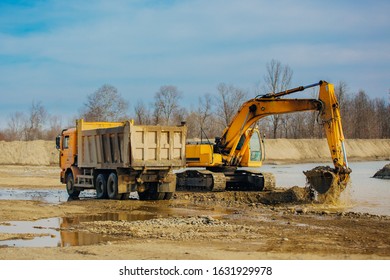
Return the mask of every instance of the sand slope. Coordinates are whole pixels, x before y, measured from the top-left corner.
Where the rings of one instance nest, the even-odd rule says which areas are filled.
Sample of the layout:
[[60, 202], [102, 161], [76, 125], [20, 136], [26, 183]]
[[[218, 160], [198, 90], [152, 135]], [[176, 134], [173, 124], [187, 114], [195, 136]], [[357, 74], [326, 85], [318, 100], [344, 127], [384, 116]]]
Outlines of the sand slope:
[[59, 154], [55, 147], [55, 141], [50, 141], [37, 140], [35, 141], [18, 141], [8, 142], [0, 141], [0, 164], [6, 164], [29, 165], [49, 165], [58, 164], [59, 158]]
[[[306, 162], [329, 161], [330, 155], [327, 144], [326, 139], [265, 139], [266, 155], [266, 162]], [[55, 147], [55, 141], [46, 141], [39, 140], [27, 142], [23, 141], [5, 142], [0, 140], [0, 164], [37, 165], [54, 165], [58, 164], [59, 155]], [[350, 160], [385, 160], [390, 159], [390, 139], [350, 139], [346, 141], [346, 151]]]
[[[330, 160], [330, 153], [326, 139], [265, 139], [266, 161], [271, 162], [305, 162], [328, 161]], [[344, 143], [349, 160], [385, 160], [390, 159], [390, 139], [349, 139]]]

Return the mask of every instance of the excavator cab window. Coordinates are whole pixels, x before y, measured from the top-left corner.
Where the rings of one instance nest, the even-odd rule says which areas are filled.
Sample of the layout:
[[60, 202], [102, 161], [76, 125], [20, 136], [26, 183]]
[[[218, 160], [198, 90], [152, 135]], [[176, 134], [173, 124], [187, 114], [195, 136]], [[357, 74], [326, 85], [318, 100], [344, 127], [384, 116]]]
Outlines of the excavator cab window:
[[261, 140], [258, 131], [255, 131], [252, 135], [250, 141], [250, 160], [253, 161], [261, 161], [262, 159], [261, 143], [260, 142]]

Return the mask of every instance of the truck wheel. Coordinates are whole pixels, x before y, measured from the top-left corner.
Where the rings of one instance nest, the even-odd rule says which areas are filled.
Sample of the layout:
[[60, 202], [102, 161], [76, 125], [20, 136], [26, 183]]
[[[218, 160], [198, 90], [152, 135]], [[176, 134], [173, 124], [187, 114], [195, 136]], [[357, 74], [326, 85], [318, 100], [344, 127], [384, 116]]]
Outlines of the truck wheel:
[[69, 173], [66, 178], [66, 189], [69, 196], [69, 197], [73, 198], [77, 198], [79, 196], [80, 192], [80, 191], [75, 189], [74, 185], [74, 181], [73, 174], [71, 173]]
[[106, 176], [103, 174], [99, 174], [96, 179], [95, 186], [97, 199], [104, 199], [108, 197], [107, 192], [107, 183]]
[[173, 196], [173, 192], [166, 192], [165, 195], [164, 200], [170, 200]]
[[145, 192], [138, 192], [139, 200], [149, 200], [149, 192], [147, 191], [143, 191]]
[[145, 191], [147, 192], [138, 193], [140, 201], [141, 200], [163, 200], [165, 197], [165, 193], [161, 193], [153, 192]]
[[107, 183], [107, 193], [109, 198], [118, 200], [121, 199], [122, 194], [119, 194], [118, 191], [118, 179], [116, 174], [115, 173], [111, 173], [108, 178]]
[[164, 200], [165, 198], [165, 192], [155, 192], [150, 194], [152, 195], [150, 196], [152, 200]]
[[157, 190], [157, 186], [153, 184], [151, 184], [147, 190], [143, 192], [138, 192], [139, 198], [141, 200], [161, 200], [168, 199], [170, 198], [166, 198], [169, 193], [163, 192], [158, 192]]

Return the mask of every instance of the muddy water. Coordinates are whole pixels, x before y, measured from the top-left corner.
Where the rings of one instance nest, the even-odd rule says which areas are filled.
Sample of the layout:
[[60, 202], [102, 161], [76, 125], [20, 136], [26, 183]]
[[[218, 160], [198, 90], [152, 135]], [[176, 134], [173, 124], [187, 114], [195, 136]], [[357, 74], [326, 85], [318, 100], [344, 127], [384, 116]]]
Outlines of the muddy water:
[[[32, 189], [0, 189], [0, 200], [27, 200], [44, 202], [53, 204], [65, 202], [72, 200], [68, 195], [65, 190], [52, 190], [46, 189], [42, 190]], [[90, 190], [81, 192], [80, 196], [78, 199], [82, 200], [89, 199], [96, 199], [96, 191]]]
[[88, 215], [83, 215], [71, 217], [60, 217], [37, 220], [38, 221], [14, 221], [0, 224], [0, 233], [15, 234], [19, 234], [24, 235], [29, 234], [33, 234], [33, 236], [8, 240], [0, 241], [0, 246], [15, 247], [60, 247], [90, 245], [114, 240], [113, 238], [98, 234], [93, 234], [75, 230], [75, 227], [82, 222], [105, 221], [135, 221], [152, 219], [163, 214], [168, 215], [166, 211], [160, 211], [160, 209], [155, 207], [147, 207], [144, 206], [132, 209], [126, 212], [108, 212], [100, 214]]
[[[372, 162], [352, 162], [349, 164], [352, 170], [350, 186], [345, 190], [341, 197], [339, 207], [343, 209], [341, 210], [367, 213], [381, 215], [390, 215], [390, 180], [377, 179], [372, 177], [376, 172], [390, 162], [386, 161], [374, 161]], [[267, 172], [272, 172], [276, 178], [276, 184], [281, 187], [300, 186], [304, 186], [306, 181], [303, 171], [309, 170], [317, 166], [324, 165], [324, 163], [312, 163], [308, 164], [274, 165], [266, 165], [261, 168], [262, 171]]]
[[94, 234], [77, 230], [77, 225], [84, 222], [105, 221], [141, 221], [172, 216], [205, 215], [209, 215], [218, 218], [232, 213], [228, 210], [216, 207], [211, 210], [205, 209], [185, 209], [169, 207], [165, 204], [154, 206], [143, 206], [131, 208], [125, 212], [112, 212], [90, 215], [83, 215], [71, 217], [59, 217], [44, 219], [33, 221], [15, 221], [0, 223], [0, 233], [20, 235], [8, 240], [4, 240], [0, 241], [0, 247], [59, 247], [78, 246], [98, 244], [116, 240], [115, 237], [98, 234]]

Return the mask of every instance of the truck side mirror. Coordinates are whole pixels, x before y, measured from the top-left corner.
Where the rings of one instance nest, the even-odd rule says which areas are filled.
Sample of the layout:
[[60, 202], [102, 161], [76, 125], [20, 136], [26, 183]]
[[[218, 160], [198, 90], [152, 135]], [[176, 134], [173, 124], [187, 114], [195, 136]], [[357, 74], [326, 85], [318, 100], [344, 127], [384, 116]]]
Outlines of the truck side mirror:
[[60, 144], [61, 136], [60, 135], [56, 137], [56, 149], [59, 150], [60, 150]]

